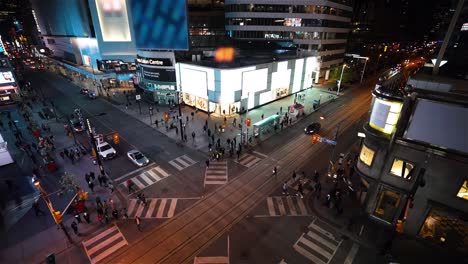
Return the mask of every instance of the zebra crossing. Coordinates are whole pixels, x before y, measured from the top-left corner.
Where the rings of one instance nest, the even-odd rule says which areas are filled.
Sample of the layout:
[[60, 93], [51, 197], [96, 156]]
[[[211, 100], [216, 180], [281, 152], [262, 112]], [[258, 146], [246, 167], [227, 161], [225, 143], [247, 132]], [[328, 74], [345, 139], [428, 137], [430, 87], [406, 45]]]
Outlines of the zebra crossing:
[[[133, 182], [138, 190], [141, 190], [150, 186], [170, 176], [171, 175], [160, 167], [160, 166], [153, 165], [147, 167], [143, 170], [137, 170], [138, 174], [135, 176], [129, 179]], [[127, 180], [124, 181], [120, 183], [120, 184], [127, 188]], [[118, 178], [122, 180], [122, 177]]]
[[88, 257], [91, 263], [97, 263], [116, 251], [125, 246], [129, 244], [116, 225], [113, 225], [112, 227], [104, 231], [90, 239], [82, 242], [83, 246]]
[[215, 185], [226, 184], [228, 181], [228, 174], [227, 161], [212, 161], [206, 169], [205, 174], [204, 185]]
[[275, 197], [267, 197], [267, 201], [266, 199], [268, 210], [268, 216], [306, 216], [310, 215], [302, 199], [297, 197], [285, 196], [279, 196]]
[[197, 163], [198, 162], [191, 159], [191, 158], [186, 155], [184, 155], [170, 161], [169, 160], [169, 164], [173, 166], [175, 168], [180, 171]]
[[262, 160], [262, 159], [252, 154], [247, 153], [243, 153], [239, 158], [240, 159], [234, 160], [238, 163], [248, 168], [252, 167], [253, 166]]
[[328, 264], [335, 254], [342, 243], [342, 239], [337, 239], [333, 234], [322, 227], [313, 222], [308, 226], [308, 232], [301, 235], [301, 237], [297, 240], [293, 246], [295, 250], [313, 263], [318, 264]]
[[170, 218], [174, 216], [175, 211], [177, 204], [178, 198], [152, 198], [147, 200], [147, 207], [138, 201], [138, 199], [130, 199], [127, 211], [129, 218], [134, 218], [132, 217], [138, 216], [141, 218]]

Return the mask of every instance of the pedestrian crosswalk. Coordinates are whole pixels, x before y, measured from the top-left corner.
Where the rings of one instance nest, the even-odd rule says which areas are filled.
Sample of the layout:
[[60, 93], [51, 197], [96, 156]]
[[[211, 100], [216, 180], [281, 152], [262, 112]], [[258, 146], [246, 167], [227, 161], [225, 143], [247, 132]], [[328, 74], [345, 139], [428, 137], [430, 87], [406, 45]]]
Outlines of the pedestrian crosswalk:
[[277, 197], [267, 197], [266, 203], [267, 201], [268, 212], [269, 216], [305, 216], [310, 215], [302, 199], [297, 197], [285, 196], [279, 196]]
[[244, 153], [235, 161], [238, 163], [244, 166], [249, 168], [253, 166], [262, 160], [262, 159], [254, 155], [246, 153]]
[[198, 162], [191, 159], [191, 158], [186, 155], [184, 155], [170, 161], [169, 160], [169, 164], [176, 168], [176, 169], [180, 171], [197, 163]]
[[303, 234], [299, 239], [293, 246], [295, 250], [313, 263], [318, 264], [325, 264], [329, 263], [337, 251], [341, 244], [342, 239], [337, 239], [332, 233], [328, 231], [322, 226], [320, 226], [312, 222], [308, 228], [308, 232]]
[[205, 175], [204, 185], [215, 185], [226, 184], [228, 181], [228, 174], [227, 161], [214, 161], [210, 162], [209, 167], [206, 168]]
[[138, 190], [141, 190], [150, 186], [170, 176], [171, 175], [160, 167], [160, 166], [153, 165], [147, 167], [143, 170], [138, 170], [138, 174], [135, 176], [120, 183], [122, 185], [126, 188], [128, 187], [127, 185], [127, 181], [130, 180], [133, 182]]
[[116, 225], [113, 225], [112, 227], [104, 231], [90, 239], [83, 242], [82, 243], [86, 253], [91, 263], [97, 263], [116, 251], [125, 246], [129, 244]]
[[147, 199], [147, 204], [146, 206], [137, 199], [130, 199], [128, 207], [127, 213], [130, 218], [137, 216], [141, 218], [170, 218], [174, 216], [175, 211], [177, 204], [178, 198], [156, 198], [154, 199]]

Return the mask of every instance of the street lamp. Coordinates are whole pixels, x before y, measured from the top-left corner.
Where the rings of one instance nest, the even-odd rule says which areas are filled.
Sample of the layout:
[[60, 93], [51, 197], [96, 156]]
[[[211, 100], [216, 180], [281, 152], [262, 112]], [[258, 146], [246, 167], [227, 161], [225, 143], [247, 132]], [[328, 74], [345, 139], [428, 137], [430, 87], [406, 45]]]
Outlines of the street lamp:
[[337, 97], [339, 95], [340, 87], [341, 87], [342, 79], [345, 67], [347, 67], [346, 63], [345, 65], [344, 63], [343, 65], [340, 78], [338, 85], [337, 93]]
[[87, 117], [86, 120], [86, 124], [89, 134], [93, 149], [95, 154], [96, 154], [96, 158], [100, 171], [101, 175], [104, 176], [105, 174], [104, 168], [102, 162], [100, 155], [98, 153], [96, 141], [95, 136], [90, 124], [89, 118], [91, 117], [102, 116], [107, 114], [105, 113], [101, 113], [96, 115]]
[[364, 74], [366, 67], [367, 61], [370, 59], [367, 57], [366, 56], [365, 61], [364, 67], [362, 72], [361, 77], [360, 83], [362, 83]]

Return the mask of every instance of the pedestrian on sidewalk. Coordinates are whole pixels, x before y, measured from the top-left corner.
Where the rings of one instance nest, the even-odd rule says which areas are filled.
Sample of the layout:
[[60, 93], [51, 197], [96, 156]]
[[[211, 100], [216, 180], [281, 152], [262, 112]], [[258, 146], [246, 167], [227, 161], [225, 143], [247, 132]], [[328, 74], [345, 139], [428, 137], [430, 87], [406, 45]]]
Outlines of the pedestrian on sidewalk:
[[214, 134], [211, 135], [212, 144], [214, 144], [215, 138], [214, 139]]
[[124, 208], [122, 209], [121, 210], [121, 214], [125, 220], [128, 220], [129, 216], [128, 218], [127, 209], [128, 208]]
[[76, 219], [78, 223], [82, 223], [81, 217], [79, 213], [77, 212], [75, 212], [74, 218]]
[[288, 185], [286, 180], [283, 184], [282, 189], [283, 194], [285, 195], [289, 195], [288, 192]]
[[192, 137], [193, 141], [195, 141], [195, 137], [196, 135], [194, 131], [192, 133]]
[[184, 141], [187, 142], [187, 135], [188, 134], [184, 133]]
[[157, 120], [155, 120], [155, 124], [158, 129], [159, 127], [159, 121]]
[[119, 216], [117, 208], [116, 210], [115, 208], [112, 212], [112, 214], [114, 218], [115, 221], [117, 221]]
[[206, 163], [206, 167], [209, 168], [209, 160], [207, 159], [205, 163]]
[[33, 202], [32, 206], [35, 212], [35, 215], [38, 216], [39, 216], [39, 214], [45, 215], [44, 211], [43, 211], [39, 208], [39, 204], [37, 199]]
[[91, 174], [87, 173], [86, 172], [85, 177], [86, 182], [89, 182], [91, 179], [90, 175]]
[[114, 187], [112, 183], [110, 181], [107, 185], [107, 186], [111, 192], [112, 194], [114, 191]]
[[205, 125], [203, 127], [203, 134], [206, 134], [206, 131], [207, 129]]
[[135, 217], [135, 222], [139, 231], [143, 231], [141, 229], [141, 221], [140, 217], [136, 216]]
[[282, 105], [280, 108], [280, 114], [282, 114]]
[[98, 180], [100, 188], [101, 187], [103, 186], [103, 176], [102, 175], [98, 175]]
[[301, 197], [301, 199], [304, 198], [303, 189], [303, 187], [301, 182], [299, 179], [298, 186], [297, 194], [296, 195]]
[[64, 155], [68, 157], [69, 157], [69, 153], [68, 149], [65, 148], [63, 151]]
[[89, 181], [88, 182], [88, 186], [94, 194], [94, 184], [92, 180], [91, 180]]
[[103, 222], [102, 223], [103, 217], [103, 215], [102, 214], [98, 212], [97, 218], [98, 222], [102, 224]]
[[75, 160], [73, 151], [72, 151], [70, 152], [69, 153], [69, 158], [71, 161], [72, 165], [74, 165], [74, 160]]
[[186, 123], [190, 122], [189, 121], [189, 116], [186, 116]]
[[75, 235], [79, 235], [78, 231], [78, 227], [76, 222], [74, 220], [71, 225], [71, 227], [73, 230], [75, 234]]
[[263, 121], [264, 118], [264, 114], [262, 113], [261, 118]]
[[63, 160], [65, 157], [65, 155], [63, 151], [60, 151], [59, 155], [60, 155]]
[[314, 182], [319, 182], [319, 172], [318, 174], [317, 170], [315, 170], [314, 177]]
[[292, 176], [292, 182], [294, 183], [296, 180], [296, 176], [297, 176], [295, 171], [294, 169]]
[[90, 224], [91, 223], [89, 214], [85, 211], [83, 214], [83, 217], [88, 224]]
[[276, 165], [273, 169], [273, 175], [276, 176], [277, 174], [277, 169]]

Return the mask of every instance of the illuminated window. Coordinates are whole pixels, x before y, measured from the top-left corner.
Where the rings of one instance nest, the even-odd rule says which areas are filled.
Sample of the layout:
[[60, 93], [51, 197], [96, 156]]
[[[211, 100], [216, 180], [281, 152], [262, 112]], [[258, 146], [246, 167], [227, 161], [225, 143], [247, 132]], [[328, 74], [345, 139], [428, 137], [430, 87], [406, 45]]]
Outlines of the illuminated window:
[[362, 145], [361, 153], [360, 154], [359, 158], [361, 161], [362, 162], [368, 166], [371, 166], [372, 164], [375, 152], [376, 151], [374, 151], [366, 146], [367, 145]]
[[403, 160], [396, 158], [395, 158], [393, 162], [393, 164], [391, 168], [390, 173], [395, 176], [401, 177], [405, 179], [410, 180], [412, 175], [412, 172], [414, 168], [414, 165]]
[[463, 184], [457, 194], [457, 197], [464, 198], [462, 199], [468, 200], [468, 181], [465, 180]]
[[381, 190], [376, 207], [374, 212], [374, 216], [376, 216], [379, 218], [388, 222], [392, 222], [393, 219], [398, 208], [400, 201], [400, 194], [397, 193], [389, 190]]

